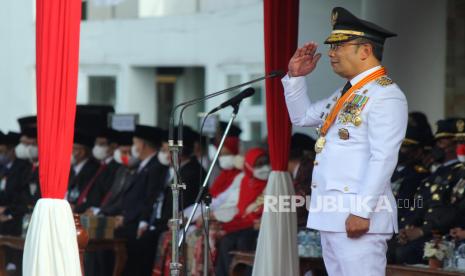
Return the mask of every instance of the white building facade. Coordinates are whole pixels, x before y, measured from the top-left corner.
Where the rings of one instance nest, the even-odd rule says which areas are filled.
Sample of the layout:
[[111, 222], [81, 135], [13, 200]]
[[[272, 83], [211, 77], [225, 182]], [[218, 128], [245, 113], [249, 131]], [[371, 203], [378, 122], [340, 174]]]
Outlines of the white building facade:
[[[264, 74], [263, 23], [263, 0], [84, 0], [83, 5], [83, 20], [81, 26], [80, 61], [77, 103], [113, 104], [117, 113], [140, 113], [140, 123], [166, 127], [169, 114], [173, 105], [183, 101], [202, 96], [257, 77]], [[407, 95], [410, 110], [424, 111], [432, 122], [447, 115], [465, 116], [458, 107], [451, 112], [448, 102], [460, 104], [461, 83], [465, 75], [449, 69], [448, 48], [450, 36], [447, 32], [447, 20], [451, 13], [451, 4], [460, 0], [412, 0], [408, 1], [358, 0], [300, 0], [299, 44], [312, 40], [322, 43], [330, 31], [330, 12], [334, 6], [344, 6], [357, 15], [376, 22], [390, 30], [399, 33], [399, 37], [388, 40], [385, 52], [385, 64], [393, 80], [398, 83]], [[1, 131], [17, 130], [16, 117], [35, 113], [35, 31], [34, 0], [4, 0], [0, 15], [0, 126]], [[257, 92], [255, 96], [243, 102], [237, 121], [244, 131], [242, 138], [246, 140], [260, 140], [266, 136], [266, 125], [264, 81], [256, 84]], [[321, 44], [320, 51], [324, 54], [316, 71], [308, 80], [313, 101], [326, 96], [346, 82], [332, 73], [326, 53], [328, 48]], [[234, 94], [230, 93], [188, 109], [183, 122], [198, 127], [198, 113], [211, 109]], [[219, 114], [223, 120], [229, 119], [230, 109], [226, 109]], [[453, 56], [465, 61], [465, 54], [460, 51]], [[456, 82], [455, 89], [447, 82], [452, 76]], [[460, 38], [460, 31], [454, 37]]]

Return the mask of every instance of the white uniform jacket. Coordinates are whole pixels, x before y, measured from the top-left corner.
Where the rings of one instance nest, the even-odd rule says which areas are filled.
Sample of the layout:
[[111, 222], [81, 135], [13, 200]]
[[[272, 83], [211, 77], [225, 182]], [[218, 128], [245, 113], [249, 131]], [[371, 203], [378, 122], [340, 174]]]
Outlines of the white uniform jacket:
[[[326, 135], [326, 143], [321, 153], [317, 154], [314, 167], [311, 186], [312, 192], [307, 226], [317, 230], [337, 232], [346, 232], [345, 222], [349, 214], [371, 219], [369, 233], [388, 233], [397, 232], [397, 213], [396, 202], [391, 190], [390, 179], [397, 162], [399, 148], [405, 136], [408, 117], [408, 110], [406, 98], [400, 88], [387, 77], [382, 77], [370, 82], [355, 92], [358, 101], [364, 103], [360, 116], [362, 123], [357, 126], [351, 121], [344, 120], [344, 113], [348, 112], [343, 107]], [[320, 126], [335, 104], [341, 93], [339, 89], [327, 99], [312, 103], [307, 94], [307, 88], [305, 78], [301, 77], [290, 78], [286, 75], [282, 80], [285, 92], [286, 102], [292, 124], [299, 126]], [[380, 67], [374, 67], [362, 73], [350, 81], [352, 85]]]

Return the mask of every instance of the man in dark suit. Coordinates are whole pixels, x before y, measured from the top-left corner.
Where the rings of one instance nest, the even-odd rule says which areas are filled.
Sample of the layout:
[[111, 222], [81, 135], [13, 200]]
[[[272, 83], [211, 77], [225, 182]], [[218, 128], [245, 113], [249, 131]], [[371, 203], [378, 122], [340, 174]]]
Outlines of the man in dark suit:
[[19, 141], [20, 135], [16, 133], [11, 132], [6, 135], [0, 135], [0, 163], [4, 166], [2, 172], [0, 172], [0, 235], [21, 235], [22, 231], [22, 216], [26, 213], [27, 209], [28, 191], [29, 189], [27, 181], [31, 171], [31, 164], [27, 161], [16, 158], [15, 152], [15, 148]]
[[[160, 175], [160, 179], [164, 180], [160, 190], [157, 189], [157, 193], [153, 193], [154, 197], [149, 200], [150, 205], [146, 205], [139, 224], [138, 234], [139, 238], [139, 249], [141, 253], [139, 258], [141, 271], [139, 275], [145, 276], [150, 274], [154, 261], [160, 235], [168, 229], [168, 222], [172, 216], [172, 196], [171, 185], [174, 172], [168, 168], [170, 158], [167, 140], [167, 135], [165, 134], [164, 142], [162, 148], [158, 153], [157, 157], [163, 168], [165, 173]], [[205, 175], [205, 171], [194, 154], [194, 147], [200, 136], [197, 132], [186, 126], [183, 133], [183, 146], [180, 158], [180, 171], [179, 169], [180, 181], [186, 186], [186, 190], [181, 190], [180, 203], [180, 210], [194, 203]]]
[[91, 155], [91, 149], [94, 143], [94, 138], [85, 133], [81, 130], [75, 130], [74, 141], [72, 155], [72, 161], [67, 198], [73, 208], [77, 205], [80, 196], [87, 186], [93, 179], [101, 166]]
[[22, 117], [17, 120], [21, 130], [20, 144], [16, 148], [15, 150], [17, 158], [19, 158], [30, 162], [32, 166], [31, 165], [31, 170], [30, 177], [28, 181], [29, 192], [29, 196], [28, 206], [29, 212], [33, 212], [32, 211], [37, 200], [41, 197], [39, 181], [39, 165], [38, 154], [37, 131], [37, 121], [36, 116], [25, 116], [27, 117]]
[[[185, 126], [183, 130], [183, 146], [180, 158], [180, 166], [179, 170], [180, 180], [186, 186], [185, 190], [181, 190], [180, 203], [180, 210], [181, 210], [195, 203], [195, 200], [198, 194], [204, 178], [206, 174], [205, 171], [194, 154], [195, 142], [199, 140], [199, 134], [190, 127]], [[169, 186], [165, 188], [166, 190], [166, 194], [163, 205], [162, 218], [164, 218], [163, 222], [169, 220], [172, 216], [172, 196], [171, 187]]]
[[134, 133], [132, 151], [132, 155], [140, 160], [140, 162], [130, 182], [127, 186], [123, 197], [122, 206], [123, 226], [116, 230], [116, 235], [127, 239], [128, 259], [125, 271], [125, 275], [140, 275], [140, 269], [139, 260], [140, 256], [139, 245], [137, 239], [140, 234], [138, 230], [140, 225], [140, 220], [145, 208], [149, 203], [162, 188], [162, 182], [159, 177], [164, 169], [159, 162], [157, 158], [157, 153], [161, 146], [162, 137], [164, 136], [164, 131], [160, 128], [141, 125], [137, 125]]
[[118, 147], [114, 153], [114, 160], [121, 166], [116, 170], [113, 182], [109, 190], [101, 200], [99, 214], [107, 216], [121, 216], [122, 212], [122, 204], [124, 193], [129, 185], [137, 167], [139, 161], [131, 155], [131, 148], [133, 141], [134, 132], [118, 132], [117, 139]]
[[114, 181], [117, 171], [121, 165], [115, 161], [113, 156], [114, 152], [118, 147], [117, 140], [117, 132], [111, 129], [105, 128], [99, 132], [95, 140], [95, 144], [92, 151], [93, 156], [100, 164], [99, 169], [93, 179], [80, 195], [77, 201], [78, 203], [75, 209], [75, 212], [80, 213], [87, 212], [90, 214], [98, 214], [101, 202], [110, 189]]
[[[7, 235], [20, 236], [22, 233], [22, 220], [24, 215], [27, 211], [27, 207], [29, 192], [28, 180], [31, 173], [31, 163], [25, 160], [17, 158], [15, 152], [20, 138], [20, 134], [11, 132], [6, 135], [0, 134], [0, 165], [3, 165], [3, 169], [0, 172], [0, 235]], [[21, 255], [18, 251], [7, 249], [5, 256], [7, 266], [15, 270], [15, 273], [21, 274]]]

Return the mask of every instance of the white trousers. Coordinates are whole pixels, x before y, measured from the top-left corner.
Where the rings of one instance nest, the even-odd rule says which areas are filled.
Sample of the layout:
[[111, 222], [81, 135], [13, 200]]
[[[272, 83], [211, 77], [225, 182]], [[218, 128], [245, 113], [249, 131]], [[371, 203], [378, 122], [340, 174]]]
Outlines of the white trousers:
[[386, 271], [386, 262], [387, 242], [392, 236], [392, 234], [367, 234], [355, 239], [348, 238], [346, 233], [334, 232], [320, 231], [323, 257], [326, 269], [329, 276], [384, 276]]

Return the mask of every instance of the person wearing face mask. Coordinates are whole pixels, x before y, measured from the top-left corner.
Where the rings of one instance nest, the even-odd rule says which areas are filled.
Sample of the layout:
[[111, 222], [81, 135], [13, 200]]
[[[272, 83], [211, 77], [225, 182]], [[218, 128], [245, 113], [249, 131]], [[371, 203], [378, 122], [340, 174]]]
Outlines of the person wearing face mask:
[[[180, 157], [180, 165], [179, 172], [180, 178], [186, 186], [186, 190], [181, 190], [180, 203], [179, 207], [181, 211], [188, 206], [193, 205], [203, 183], [206, 173], [194, 153], [195, 148], [195, 144], [199, 139], [199, 133], [188, 126], [184, 126], [183, 131], [183, 148]], [[164, 234], [160, 242], [162, 246], [161, 255], [156, 257], [159, 262], [154, 264], [152, 258], [153, 271], [169, 271], [169, 265], [171, 258], [171, 234], [168, 228], [168, 222], [172, 217], [172, 193], [170, 185], [173, 179], [169, 179], [166, 183], [164, 195], [162, 204], [153, 205], [150, 216], [153, 222], [149, 223], [154, 231], [159, 231]], [[175, 127], [174, 131], [175, 137], [177, 137], [178, 129]], [[190, 214], [184, 213], [185, 217]], [[167, 151], [167, 143], [165, 148]]]
[[79, 196], [75, 210], [75, 212], [80, 213], [86, 212], [89, 214], [97, 214], [99, 211], [100, 204], [103, 198], [110, 189], [114, 181], [117, 171], [121, 165], [113, 159], [114, 151], [118, 148], [117, 139], [117, 135], [116, 131], [104, 127], [96, 136], [94, 146], [92, 152], [94, 158], [100, 163], [99, 168], [93, 178]]
[[[218, 163], [220, 170], [219, 174], [214, 180], [209, 189], [209, 194], [213, 199], [210, 205], [211, 210], [215, 209], [217, 205], [218, 196], [225, 197], [229, 192], [236, 191], [233, 189], [229, 189], [237, 175], [241, 173], [241, 170], [237, 169], [235, 164], [237, 156], [239, 153], [239, 138], [230, 136], [225, 139], [224, 144], [219, 154]], [[188, 273], [191, 275], [202, 275], [203, 263], [203, 254], [204, 230], [202, 226], [203, 220], [201, 216], [201, 211], [199, 206], [193, 219], [196, 221], [195, 226], [190, 226], [193, 231], [189, 230], [186, 238], [186, 242], [188, 246], [187, 250], [193, 254], [188, 253], [187, 264]], [[215, 221], [210, 221], [210, 239], [215, 241], [216, 233], [215, 229], [217, 229], [219, 224]], [[185, 209], [184, 215], [187, 217], [192, 213], [193, 205]]]
[[[27, 206], [29, 197], [28, 179], [30, 178], [31, 168], [30, 162], [15, 157], [15, 147], [19, 144], [20, 134], [12, 132], [7, 134], [0, 133], [0, 166], [4, 166], [0, 173], [0, 235], [5, 235], [20, 236], [22, 232], [22, 222], [23, 216], [28, 210]], [[21, 273], [21, 254], [17, 251], [6, 248], [5, 257], [6, 264], [11, 267], [16, 267], [17, 273]]]
[[27, 211], [27, 203], [29, 191], [28, 182], [31, 170], [31, 164], [27, 161], [15, 157], [15, 148], [19, 141], [20, 135], [10, 131], [7, 135], [0, 133], [0, 165], [3, 165], [3, 169], [0, 173], [0, 235], [20, 235], [22, 231], [21, 227], [22, 217]]
[[209, 189], [210, 194], [214, 198], [226, 190], [231, 184], [234, 179], [240, 172], [235, 166], [235, 158], [239, 153], [239, 139], [236, 137], [227, 137], [218, 159], [218, 164], [221, 169], [220, 173], [213, 183]]
[[423, 146], [422, 153], [420, 157], [421, 165], [428, 169], [431, 173], [432, 169], [431, 168], [435, 160], [432, 158], [431, 151], [434, 143], [434, 139], [432, 129], [427, 117], [424, 113], [418, 111], [414, 111], [409, 113], [408, 122], [408, 126], [412, 126], [416, 128], [421, 132], [420, 136], [422, 137], [423, 142]]
[[75, 131], [71, 162], [71, 168], [68, 188], [67, 199], [73, 208], [78, 204], [78, 200], [81, 194], [93, 179], [99, 170], [100, 166], [99, 162], [93, 158], [91, 150], [94, 144], [95, 138], [89, 135], [89, 131], [85, 129], [76, 129]]
[[29, 183], [30, 201], [28, 204], [30, 211], [32, 212], [34, 206], [38, 199], [40, 199], [41, 195], [40, 187], [39, 182], [39, 162], [38, 155], [37, 132], [37, 128], [23, 128], [22, 132], [24, 135], [22, 139], [25, 137], [27, 141], [28, 153], [29, 161], [32, 164], [30, 178], [28, 182]]
[[22, 117], [17, 120], [21, 130], [21, 134], [20, 143], [15, 149], [17, 157], [29, 161], [32, 165], [31, 172], [29, 181], [29, 187], [30, 197], [28, 206], [31, 213], [36, 201], [41, 197], [39, 181], [39, 164], [38, 155], [37, 132], [37, 121], [36, 116], [28, 116], [26, 117]]
[[162, 128], [143, 125], [136, 125], [133, 140], [133, 144], [131, 150], [131, 156], [141, 160], [123, 193], [122, 204], [122, 226], [116, 230], [115, 235], [127, 239], [128, 259], [124, 275], [145, 275], [143, 271], [151, 268], [151, 264], [145, 264], [145, 257], [141, 257], [140, 255], [146, 245], [139, 240], [148, 229], [148, 225], [141, 220], [147, 208], [153, 204], [153, 200], [163, 191], [164, 185], [162, 179], [166, 177], [167, 169], [158, 160], [157, 155], [160, 149], [165, 132]]
[[464, 165], [457, 160], [456, 151], [457, 140], [455, 135], [461, 128], [461, 120], [453, 119], [446, 119], [437, 122], [437, 130], [434, 136], [435, 142], [432, 152], [435, 159], [440, 165], [438, 169], [428, 177], [422, 181], [415, 194], [411, 206], [400, 219], [403, 227], [400, 230], [395, 243], [390, 244], [390, 261], [396, 263], [402, 263], [413, 264], [422, 262], [424, 242], [431, 240], [433, 231], [438, 231], [443, 234], [447, 234], [453, 219], [453, 212], [443, 212], [445, 206], [449, 205], [451, 192], [454, 186], [460, 181], [462, 172]]
[[[112, 175], [102, 178], [105, 179], [111, 178], [113, 182], [110, 186], [108, 191], [101, 197], [100, 202], [89, 208], [86, 212], [87, 215], [110, 216], [115, 217], [115, 228], [119, 228], [122, 224], [123, 220], [122, 213], [122, 203], [124, 194], [131, 181], [138, 164], [138, 160], [131, 156], [131, 149], [133, 142], [133, 132], [121, 131], [116, 131], [112, 130], [110, 140], [112, 144], [118, 144], [117, 148], [113, 151], [113, 159], [110, 163], [115, 162], [118, 164]], [[114, 259], [114, 251], [106, 251], [91, 253], [86, 253], [86, 258], [85, 275], [110, 275], [112, 271]], [[102, 173], [102, 177], [109, 172], [107, 170]]]
[[17, 158], [23, 159], [31, 162], [32, 163], [38, 163], [37, 133], [37, 120], [36, 116], [27, 116], [16, 119], [20, 127], [21, 133], [20, 142], [15, 150]]
[[398, 207], [399, 227], [402, 228], [405, 226], [403, 216], [410, 207], [409, 205], [403, 206], [403, 203], [411, 202], [415, 193], [422, 182], [422, 180], [429, 176], [430, 172], [422, 163], [423, 151], [429, 140], [429, 136], [424, 134], [424, 129], [419, 126], [408, 123], [406, 135], [400, 149], [399, 154], [398, 163], [394, 172], [391, 178], [391, 184], [394, 195], [399, 203]]
[[217, 252], [217, 258], [215, 268], [216, 275], [228, 275], [229, 267], [232, 261], [230, 252], [236, 250], [254, 250], [255, 248], [258, 231], [253, 228], [255, 220], [260, 219], [263, 209], [262, 195], [266, 186], [267, 180], [271, 170], [268, 156], [264, 150], [259, 148], [253, 148], [248, 150], [245, 156], [244, 173], [240, 175], [241, 177], [238, 194], [227, 201], [236, 202], [234, 207], [236, 210], [235, 214], [226, 221], [216, 215], [215, 210], [212, 215], [223, 222], [221, 226], [225, 235], [219, 240]]
[[116, 136], [117, 138], [116, 142], [119, 146], [114, 152], [113, 156], [115, 161], [120, 165], [116, 171], [113, 182], [109, 191], [105, 194], [100, 203], [100, 209], [97, 213], [107, 216], [119, 216], [119, 220], [122, 220], [122, 200], [127, 187], [131, 183], [131, 178], [134, 174], [139, 161], [131, 155], [131, 150], [133, 142], [133, 132], [122, 131], [118, 131]]

